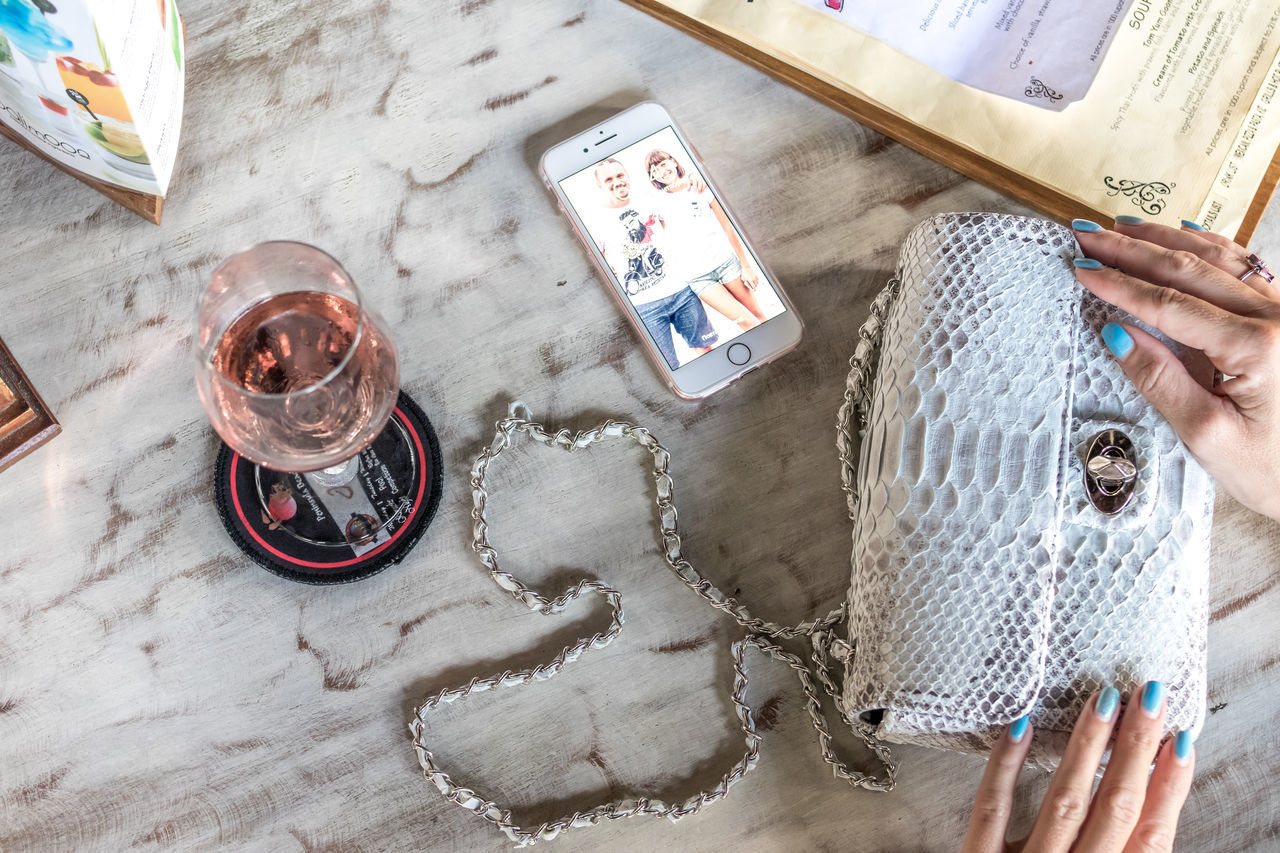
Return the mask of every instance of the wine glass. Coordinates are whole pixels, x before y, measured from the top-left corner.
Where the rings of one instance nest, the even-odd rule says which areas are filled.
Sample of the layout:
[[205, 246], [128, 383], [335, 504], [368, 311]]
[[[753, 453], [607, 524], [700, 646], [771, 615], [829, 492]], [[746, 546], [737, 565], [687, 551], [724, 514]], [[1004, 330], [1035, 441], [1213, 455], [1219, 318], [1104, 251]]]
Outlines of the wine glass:
[[[334, 258], [316, 247], [297, 242], [277, 241], [260, 244], [229, 258], [215, 270], [196, 311], [195, 378], [200, 399], [215, 430], [231, 449], [261, 467], [278, 472], [306, 472], [307, 481], [320, 488], [336, 489], [355, 479], [360, 467], [360, 453], [374, 441], [388, 424], [400, 393], [397, 350], [383, 320], [368, 305], [349, 274]], [[271, 476], [258, 477], [264, 513], [270, 511]]]

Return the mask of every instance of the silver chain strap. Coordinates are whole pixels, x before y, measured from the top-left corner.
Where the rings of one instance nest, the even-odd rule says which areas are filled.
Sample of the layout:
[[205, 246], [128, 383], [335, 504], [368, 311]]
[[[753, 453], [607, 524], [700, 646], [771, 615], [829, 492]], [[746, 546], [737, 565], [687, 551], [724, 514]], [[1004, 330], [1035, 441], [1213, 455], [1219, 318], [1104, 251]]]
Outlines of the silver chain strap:
[[902, 282], [895, 277], [882, 289], [870, 306], [870, 315], [860, 328], [854, 355], [850, 359], [850, 371], [843, 402], [837, 418], [837, 446], [841, 463], [842, 490], [846, 495], [850, 521], [857, 520], [859, 498], [855, 487], [856, 465], [854, 454], [857, 445], [852, 430], [852, 424], [856, 423], [860, 432], [865, 429], [868, 417], [869, 393], [878, 361], [884, 329], [884, 322], [890, 307], [900, 292]]
[[[508, 417], [498, 422], [493, 441], [478, 457], [471, 471], [473, 548], [497, 585], [530, 608], [546, 615], [557, 613], [587, 591], [603, 596], [613, 612], [608, 628], [562, 649], [550, 662], [526, 669], [472, 679], [465, 685], [430, 696], [416, 709], [410, 725], [414, 747], [424, 774], [445, 798], [491, 822], [520, 847], [554, 838], [567, 829], [641, 815], [663, 816], [675, 821], [723, 797], [758, 761], [761, 738], [745, 696], [748, 684], [745, 654], [749, 646], [789, 666], [799, 677], [811, 723], [817, 733], [822, 756], [837, 777], [867, 790], [888, 791], [894, 788], [897, 765], [889, 749], [840, 707], [840, 689], [830, 674], [828, 662], [848, 654], [851, 650], [830, 631], [848, 616], [845, 603], [821, 618], [786, 627], [752, 616], [744, 606], [700, 575], [683, 555], [668, 452], [645, 427], [611, 419], [588, 431], [548, 433], [522, 402], [511, 403]], [[656, 501], [665, 562], [688, 588], [750, 632], [747, 637], [731, 644], [734, 678], [730, 698], [746, 742], [743, 757], [712, 787], [676, 804], [649, 797], [611, 802], [549, 821], [530, 831], [516, 824], [509, 809], [454, 781], [438, 764], [426, 741], [426, 717], [438, 707], [496, 687], [522, 685], [551, 677], [590, 648], [604, 648], [620, 633], [624, 620], [621, 592], [599, 580], [581, 580], [556, 598], [546, 597], [500, 568], [497, 552], [488, 542], [486, 475], [490, 463], [512, 444], [517, 434], [570, 453], [609, 438], [630, 438], [652, 454]], [[887, 304], [898, 290], [896, 280], [873, 302], [871, 316], [862, 328], [839, 418], [837, 440], [842, 466], [842, 486], [849, 499], [851, 515], [857, 508], [852, 478], [854, 437], [849, 419], [856, 414], [860, 427], [865, 425], [867, 396]], [[832, 698], [842, 719], [882, 763], [884, 778], [851, 770], [835, 755], [813, 677], [815, 673], [824, 693]], [[812, 672], [802, 659], [778, 646], [773, 640], [808, 637], [812, 645]]]

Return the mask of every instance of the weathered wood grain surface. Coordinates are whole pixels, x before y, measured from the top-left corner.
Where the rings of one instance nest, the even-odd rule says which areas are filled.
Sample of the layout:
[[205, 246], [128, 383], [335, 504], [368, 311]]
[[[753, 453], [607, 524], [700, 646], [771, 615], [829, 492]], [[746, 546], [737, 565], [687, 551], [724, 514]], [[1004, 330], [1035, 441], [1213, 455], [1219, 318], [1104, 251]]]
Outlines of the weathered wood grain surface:
[[[440, 797], [421, 777], [406, 735], [410, 709], [431, 691], [549, 657], [566, 639], [604, 627], [606, 614], [592, 604], [551, 619], [530, 613], [495, 587], [470, 553], [468, 465], [511, 399], [521, 397], [550, 424], [588, 425], [611, 413], [646, 423], [673, 452], [680, 511], [694, 565], [763, 616], [793, 622], [834, 605], [847, 584], [848, 537], [834, 460], [833, 423], [855, 330], [894, 262], [898, 242], [921, 217], [956, 209], [1019, 211], [1020, 207], [615, 1], [372, 3], [187, 0], [190, 63], [182, 151], [162, 227], [154, 227], [14, 146], [0, 146], [1, 334], [64, 426], [63, 435], [0, 476], [0, 850], [506, 850], [505, 836]], [[402, 350], [405, 385], [435, 419], [449, 464], [442, 510], [424, 541], [404, 564], [354, 586], [314, 589], [276, 579], [241, 558], [219, 526], [208, 483], [216, 442], [191, 387], [189, 346], [193, 304], [219, 258], [267, 237], [310, 240], [343, 260], [390, 322]], [[512, 571], [550, 590], [586, 573], [622, 589], [629, 619], [619, 640], [536, 687], [485, 694], [443, 711], [430, 727], [440, 761], [531, 824], [579, 806], [637, 793], [679, 798], [713, 782], [742, 751], [728, 701], [727, 645], [742, 632], [670, 578], [658, 554], [643, 454], [622, 444], [587, 455], [523, 452], [494, 470], [493, 537]], [[809, 325], [802, 349], [704, 403], [677, 401], [656, 378], [540, 183], [535, 161], [548, 144], [644, 97], [662, 101], [678, 116]], [[752, 694], [765, 735], [761, 765], [722, 802], [679, 824], [645, 818], [567, 833], [555, 850], [940, 851], [957, 845], [982, 762], [959, 755], [903, 748], [900, 787], [890, 796], [850, 790], [822, 765], [791, 672], [757, 659]], [[1280, 529], [1221, 497], [1214, 530], [1209, 717], [1179, 846], [1188, 851], [1277, 849], [1280, 733]], [[1280, 259], [1280, 216], [1272, 206], [1254, 242], [1260, 254]], [[1028, 775], [1017, 822], [1025, 826], [1046, 779]]]

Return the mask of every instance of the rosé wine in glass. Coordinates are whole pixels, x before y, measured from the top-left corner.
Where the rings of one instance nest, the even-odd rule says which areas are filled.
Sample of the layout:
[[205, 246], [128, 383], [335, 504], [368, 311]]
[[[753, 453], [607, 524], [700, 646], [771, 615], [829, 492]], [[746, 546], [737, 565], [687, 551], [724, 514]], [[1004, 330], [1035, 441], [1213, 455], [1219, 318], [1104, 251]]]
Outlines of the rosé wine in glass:
[[400, 387], [396, 348], [381, 318], [364, 303], [358, 288], [338, 262], [320, 250], [299, 242], [263, 243], [230, 258], [216, 270], [198, 308], [196, 326], [196, 382], [201, 401], [216, 431], [231, 448], [257, 464], [280, 471], [303, 472], [346, 466], [348, 470], [328, 472], [331, 478], [351, 479], [359, 464], [354, 458], [376, 438], [392, 415]]

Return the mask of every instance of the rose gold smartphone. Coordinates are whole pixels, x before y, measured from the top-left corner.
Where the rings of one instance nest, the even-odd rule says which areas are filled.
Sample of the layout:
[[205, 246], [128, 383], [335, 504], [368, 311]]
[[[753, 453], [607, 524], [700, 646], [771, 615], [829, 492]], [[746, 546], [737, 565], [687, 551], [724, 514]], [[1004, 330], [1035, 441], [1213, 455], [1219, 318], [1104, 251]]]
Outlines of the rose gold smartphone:
[[674, 392], [687, 399], [705, 397], [748, 372], [788, 352], [798, 344], [804, 328], [794, 307], [760, 260], [683, 135], [663, 107], [649, 102], [637, 105], [549, 149], [540, 161], [543, 178], [637, 332], [656, 366]]

